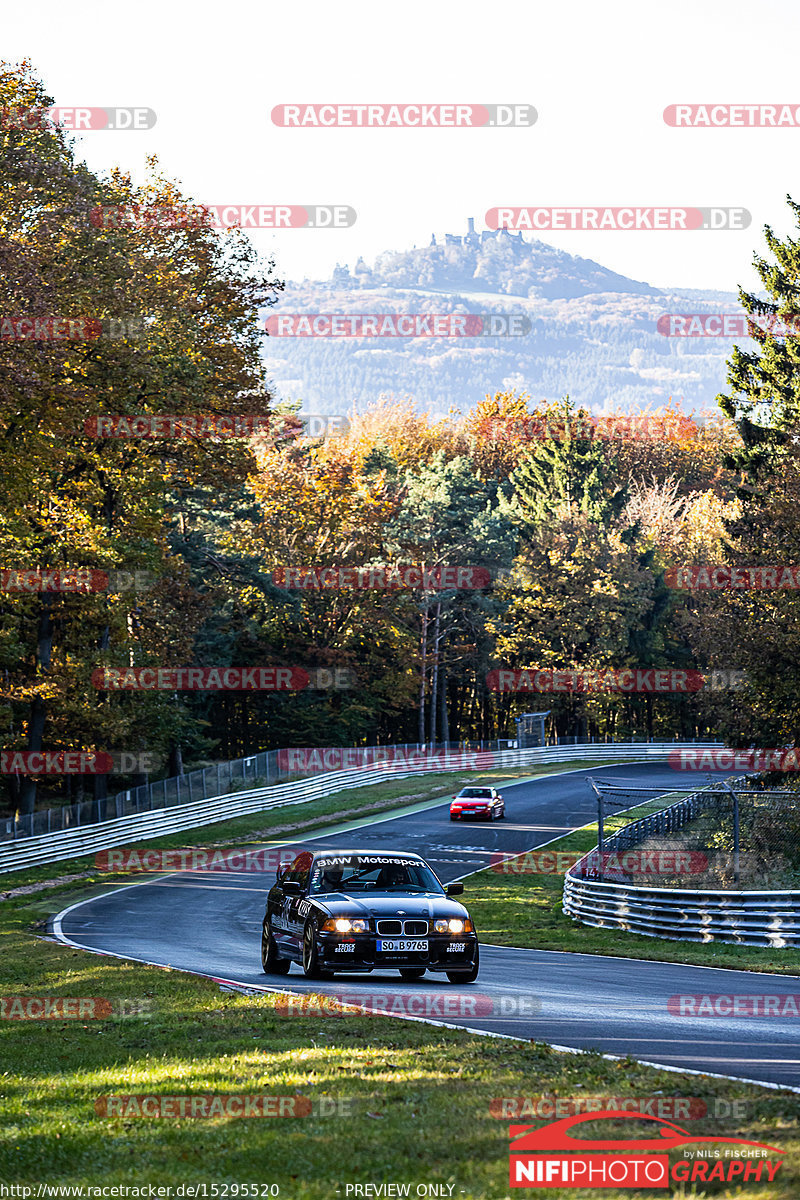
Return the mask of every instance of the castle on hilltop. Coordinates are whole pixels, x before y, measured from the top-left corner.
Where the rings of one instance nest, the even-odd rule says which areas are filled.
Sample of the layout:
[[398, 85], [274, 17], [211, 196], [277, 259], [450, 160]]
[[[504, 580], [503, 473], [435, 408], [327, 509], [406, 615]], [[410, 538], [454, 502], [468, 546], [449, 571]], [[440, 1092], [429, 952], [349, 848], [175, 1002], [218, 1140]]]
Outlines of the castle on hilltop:
[[[453, 246], [479, 247], [488, 241], [502, 239], [507, 241], [525, 245], [522, 232], [512, 233], [505, 228], [497, 230], [484, 230], [479, 233], [475, 231], [475, 223], [473, 218], [468, 218], [468, 232], [463, 236], [449, 234], [439, 235], [440, 239], [437, 243], [436, 233], [431, 236], [430, 247]], [[362, 257], [359, 257], [351, 274], [349, 267], [337, 262], [327, 286], [345, 288], [354, 286], [369, 287], [373, 273]], [[419, 250], [415, 244], [413, 250]]]
[[[444, 238], [444, 246], [472, 246], [476, 247], [490, 240], [505, 239], [512, 239], [520, 242], [524, 240], [521, 232], [513, 234], [504, 228], [497, 230], [482, 230], [480, 234], [475, 231], [474, 220], [471, 216], [468, 220], [468, 231], [466, 235], [462, 236], [445, 233]], [[437, 243], [436, 235], [432, 234], [429, 246], [436, 246], [443, 243]]]

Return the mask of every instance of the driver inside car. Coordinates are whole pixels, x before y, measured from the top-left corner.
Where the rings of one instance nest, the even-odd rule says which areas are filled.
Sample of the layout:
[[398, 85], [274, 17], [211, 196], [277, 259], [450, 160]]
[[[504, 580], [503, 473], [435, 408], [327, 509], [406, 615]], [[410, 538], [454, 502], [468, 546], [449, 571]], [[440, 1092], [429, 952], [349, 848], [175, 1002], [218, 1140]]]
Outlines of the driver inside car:
[[340, 890], [343, 876], [343, 870], [341, 866], [332, 866], [325, 869], [320, 882], [320, 887], [323, 892], [332, 892]]
[[376, 882], [377, 889], [391, 889], [395, 887], [406, 885], [408, 881], [406, 872], [403, 866], [393, 865], [383, 867]]

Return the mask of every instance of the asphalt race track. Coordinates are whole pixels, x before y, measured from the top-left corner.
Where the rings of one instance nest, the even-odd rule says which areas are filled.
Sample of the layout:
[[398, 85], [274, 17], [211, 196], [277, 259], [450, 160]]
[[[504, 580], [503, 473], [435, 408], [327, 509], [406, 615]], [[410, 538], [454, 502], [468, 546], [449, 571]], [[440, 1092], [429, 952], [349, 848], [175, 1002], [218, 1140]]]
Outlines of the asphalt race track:
[[[800, 1017], [686, 1017], [668, 1012], [670, 996], [701, 994], [795, 996], [800, 1007], [800, 979], [778, 976], [576, 954], [482, 946], [478, 983], [460, 988], [430, 974], [418, 983], [404, 983], [395, 971], [358, 976], [340, 975], [330, 982], [307, 982], [295, 964], [287, 977], [265, 976], [260, 967], [260, 934], [265, 898], [275, 876], [251, 873], [183, 873], [124, 887], [67, 909], [55, 919], [54, 933], [78, 947], [204, 974], [244, 986], [368, 997], [371, 1004], [390, 1004], [397, 995], [416, 998], [405, 1003], [426, 1019], [573, 1048], [589, 1048], [669, 1066], [800, 1088]], [[548, 842], [596, 817], [596, 801], [586, 779], [591, 774], [666, 791], [707, 782], [708, 774], [676, 773], [664, 765], [613, 765], [502, 786], [508, 819], [494, 823], [449, 822], [447, 801], [415, 814], [387, 819], [368, 818], [358, 832], [336, 832], [303, 839], [302, 845], [414, 851], [426, 858], [443, 883], [459, 879], [487, 865], [493, 851], [519, 852]], [[470, 885], [467, 879], [463, 900], [469, 907]]]

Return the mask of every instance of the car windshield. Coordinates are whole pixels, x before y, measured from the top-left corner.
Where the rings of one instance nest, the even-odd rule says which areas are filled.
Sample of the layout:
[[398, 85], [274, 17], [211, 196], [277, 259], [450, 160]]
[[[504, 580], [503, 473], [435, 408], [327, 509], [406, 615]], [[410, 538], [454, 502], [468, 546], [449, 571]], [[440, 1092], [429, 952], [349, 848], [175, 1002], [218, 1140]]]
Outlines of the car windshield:
[[370, 855], [366, 856], [333, 856], [329, 859], [323, 859], [315, 861], [310, 884], [310, 894], [322, 894], [328, 892], [414, 892], [418, 893], [431, 892], [442, 894], [443, 890], [430, 868], [418, 861], [389, 856]]
[[466, 798], [488, 798], [492, 795], [490, 789], [482, 788], [465, 788], [460, 792], [459, 796]]

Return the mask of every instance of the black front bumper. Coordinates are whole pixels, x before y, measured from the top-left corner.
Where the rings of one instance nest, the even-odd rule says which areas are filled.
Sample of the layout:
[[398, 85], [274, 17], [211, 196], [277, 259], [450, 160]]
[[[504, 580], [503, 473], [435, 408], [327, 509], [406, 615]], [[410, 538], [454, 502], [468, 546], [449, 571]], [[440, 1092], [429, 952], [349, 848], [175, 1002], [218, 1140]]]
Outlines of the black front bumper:
[[[477, 954], [478, 938], [473, 934], [456, 937], [430, 935], [425, 939], [428, 943], [428, 951], [410, 951], [386, 952], [377, 950], [376, 943], [380, 939], [374, 934], [350, 936], [319, 933], [317, 941], [317, 949], [320, 966], [337, 971], [359, 971], [378, 969], [423, 968], [434, 971], [471, 968]], [[353, 949], [339, 949], [346, 946]]]

